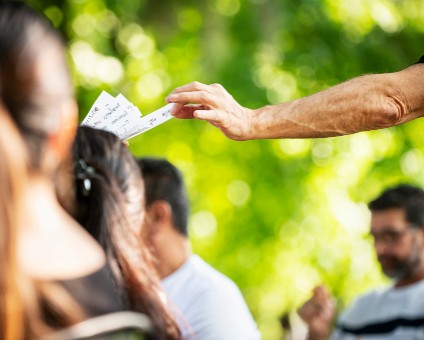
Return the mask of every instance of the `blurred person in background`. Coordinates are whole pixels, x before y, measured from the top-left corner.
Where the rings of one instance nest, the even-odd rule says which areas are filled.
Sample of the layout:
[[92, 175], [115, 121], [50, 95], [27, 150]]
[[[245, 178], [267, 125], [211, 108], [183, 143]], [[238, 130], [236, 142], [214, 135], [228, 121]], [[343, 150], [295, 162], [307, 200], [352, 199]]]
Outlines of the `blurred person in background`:
[[385, 275], [393, 279], [393, 284], [389, 287], [372, 291], [358, 298], [341, 314], [331, 335], [333, 318], [335, 313], [335, 306], [333, 298], [323, 286], [315, 288], [312, 298], [301, 307], [298, 312], [309, 328], [309, 339], [384, 339], [424, 339], [424, 191], [420, 188], [408, 185], [399, 185], [384, 192], [368, 205], [371, 212], [371, 234], [373, 238], [377, 258]]
[[[17, 254], [13, 254], [13, 242], [1, 251], [9, 251], [9, 255], [18, 259], [17, 276], [8, 276], [3, 280], [11, 282], [19, 280], [14, 296], [5, 294], [6, 305], [3, 316], [9, 318], [11, 309], [17, 316], [13, 320], [14, 329], [20, 331], [20, 335], [12, 336], [11, 329], [3, 328], [0, 337], [7, 339], [36, 338], [94, 316], [121, 310], [122, 306], [110, 280], [105, 254], [97, 242], [66, 213], [59, 204], [55, 191], [54, 180], [61, 163], [70, 150], [77, 126], [77, 110], [66, 60], [64, 44], [58, 33], [47, 20], [25, 5], [19, 2], [1, 1], [0, 6], [0, 99], [3, 115], [10, 118], [19, 134], [27, 156], [26, 169], [27, 177], [20, 208], [23, 212], [21, 229], [17, 239]], [[16, 163], [20, 156], [19, 145], [11, 139], [2, 146], [16, 150]], [[6, 185], [2, 190], [2, 200], [13, 200], [13, 195], [9, 198]], [[12, 298], [20, 299], [21, 303], [9, 304]], [[7, 242], [7, 234], [2, 234], [5, 238], [2, 242]], [[14, 260], [8, 264], [15, 267]], [[10, 289], [6, 282], [3, 288]], [[28, 280], [20, 280], [20, 275]], [[1, 260], [8, 261], [7, 257]]]
[[217, 127], [229, 138], [236, 140], [267, 139], [272, 138], [312, 138], [345, 135], [363, 131], [379, 129], [399, 125], [424, 115], [424, 55], [418, 63], [398, 72], [366, 75], [357, 77], [318, 93], [299, 99], [275, 105], [270, 105], [253, 110], [242, 106], [219, 84], [206, 85], [198, 82], [194, 82], [175, 89], [167, 98], [168, 102], [177, 104], [172, 111], [176, 118], [196, 118], [207, 121]]
[[[25, 275], [19, 265], [18, 246], [19, 238], [24, 227], [22, 222], [25, 211], [22, 201], [25, 194], [25, 188], [27, 183], [26, 152], [25, 148], [18, 132], [8, 113], [4, 109], [0, 104], [0, 186], [1, 190], [0, 201], [0, 263], [2, 275], [0, 277], [0, 338], [7, 340], [20, 339], [25, 336], [25, 319], [35, 314], [34, 305], [30, 303], [34, 298], [30, 281]], [[30, 296], [31, 301], [24, 301]]]
[[[174, 165], [164, 159], [140, 158], [138, 164], [144, 179], [146, 212], [145, 221], [141, 231], [146, 244], [150, 247], [155, 259], [156, 268], [162, 281], [162, 285], [171, 302], [175, 304], [177, 317], [180, 312], [184, 316], [180, 326], [184, 330], [183, 337], [202, 340], [214, 339], [227, 340], [237, 340], [260, 339], [260, 334], [240, 291], [233, 281], [209, 265], [197, 255], [192, 254], [188, 236], [188, 225], [189, 205], [182, 175]], [[144, 200], [140, 200], [140, 204], [144, 204]], [[185, 319], [189, 325], [184, 324]]]
[[125, 307], [133, 311], [140, 312], [150, 317], [154, 328], [152, 336], [155, 339], [180, 339], [178, 327], [166, 304], [166, 296], [160, 285], [160, 281], [151, 260], [150, 252], [138, 236], [144, 216], [144, 187], [142, 178], [136, 162], [125, 143], [112, 133], [87, 127], [79, 127], [73, 147], [72, 162], [67, 170], [71, 177], [64, 173], [63, 178], [71, 178], [72, 184], [58, 188], [60, 200], [69, 212], [103, 247], [112, 270], [113, 280]]

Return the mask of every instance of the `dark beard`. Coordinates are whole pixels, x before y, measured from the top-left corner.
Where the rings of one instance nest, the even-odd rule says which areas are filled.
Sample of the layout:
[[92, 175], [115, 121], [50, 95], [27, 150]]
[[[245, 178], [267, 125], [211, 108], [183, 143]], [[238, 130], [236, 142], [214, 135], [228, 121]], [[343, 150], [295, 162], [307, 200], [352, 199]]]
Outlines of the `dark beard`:
[[411, 256], [406, 260], [402, 261], [395, 257], [388, 255], [383, 255], [378, 258], [379, 262], [387, 260], [394, 264], [390, 269], [385, 269], [382, 265], [382, 269], [385, 275], [393, 279], [400, 280], [410, 278], [421, 264], [422, 262], [422, 257], [418, 245], [414, 243], [413, 248], [411, 251]]

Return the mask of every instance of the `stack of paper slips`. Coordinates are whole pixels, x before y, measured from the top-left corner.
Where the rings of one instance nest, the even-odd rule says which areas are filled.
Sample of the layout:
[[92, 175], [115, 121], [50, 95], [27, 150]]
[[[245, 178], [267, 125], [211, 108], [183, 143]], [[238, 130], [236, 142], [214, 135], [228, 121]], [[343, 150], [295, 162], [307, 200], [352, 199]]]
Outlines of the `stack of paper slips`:
[[82, 126], [86, 126], [111, 132], [117, 135], [120, 139], [125, 140], [129, 139], [138, 135], [157, 126], [173, 117], [171, 111], [174, 104], [169, 104], [154, 112], [148, 115], [143, 117], [138, 108], [129, 101], [121, 94], [115, 97], [104, 91], [103, 91], [91, 108], [89, 112], [81, 124]]

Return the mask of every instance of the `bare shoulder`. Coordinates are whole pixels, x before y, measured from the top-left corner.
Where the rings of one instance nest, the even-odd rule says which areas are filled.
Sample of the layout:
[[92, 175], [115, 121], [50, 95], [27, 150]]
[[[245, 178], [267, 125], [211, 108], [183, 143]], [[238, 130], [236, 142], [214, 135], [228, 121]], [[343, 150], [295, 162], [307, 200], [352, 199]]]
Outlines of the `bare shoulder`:
[[55, 218], [45, 219], [42, 224], [35, 223], [24, 230], [19, 247], [20, 261], [26, 273], [35, 278], [51, 281], [58, 280], [68, 280], [86, 276], [102, 268], [106, 261], [104, 253], [100, 246], [88, 233], [71, 218], [64, 214], [60, 214]]

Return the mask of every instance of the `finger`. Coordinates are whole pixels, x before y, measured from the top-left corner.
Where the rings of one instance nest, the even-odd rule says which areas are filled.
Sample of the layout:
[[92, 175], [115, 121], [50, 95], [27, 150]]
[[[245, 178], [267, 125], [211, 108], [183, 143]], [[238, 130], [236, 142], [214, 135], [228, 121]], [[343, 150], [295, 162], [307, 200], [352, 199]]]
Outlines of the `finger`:
[[197, 82], [192, 82], [188, 84], [178, 87], [171, 92], [171, 94], [179, 93], [184, 92], [198, 91], [202, 91], [202, 90], [206, 91], [208, 87], [208, 85], [202, 83], [195, 81]]
[[171, 110], [171, 114], [175, 116], [175, 114], [180, 112], [184, 107], [184, 104], [176, 103], [175, 103], [172, 108]]
[[324, 300], [328, 300], [330, 296], [328, 291], [326, 287], [324, 286], [319, 286], [314, 290], [314, 294], [319, 300], [323, 301]]
[[199, 110], [206, 109], [206, 107], [202, 105], [189, 105], [175, 104], [175, 106], [179, 105], [178, 106], [176, 111], [171, 112], [171, 114], [180, 119], [190, 119], [195, 117], [193, 115], [194, 111]]
[[216, 126], [221, 122], [221, 118], [218, 110], [196, 110], [193, 112], [193, 116], [198, 119], [207, 121], [212, 124]]
[[322, 317], [329, 320], [333, 318], [335, 314], [336, 311], [335, 304], [333, 305], [330, 301], [322, 310]]
[[194, 91], [192, 92], [185, 92], [173, 94], [169, 95], [166, 100], [170, 103], [176, 103], [183, 104], [192, 103], [204, 105], [214, 107], [216, 103], [215, 98], [212, 94], [206, 91]]

